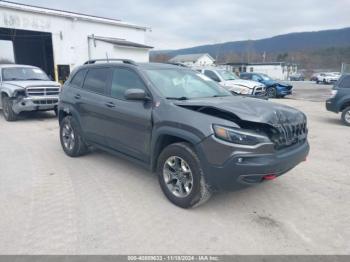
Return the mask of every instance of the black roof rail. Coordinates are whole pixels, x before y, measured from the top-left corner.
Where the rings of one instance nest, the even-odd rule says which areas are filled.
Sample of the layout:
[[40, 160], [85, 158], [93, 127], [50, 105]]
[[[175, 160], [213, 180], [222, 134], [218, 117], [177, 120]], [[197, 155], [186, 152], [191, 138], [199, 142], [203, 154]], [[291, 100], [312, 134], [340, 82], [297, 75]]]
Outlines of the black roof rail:
[[132, 60], [128, 59], [92, 59], [94, 60], [89, 60], [84, 63], [84, 65], [93, 64], [95, 64], [97, 62], [105, 62], [110, 63], [108, 62], [113, 62], [117, 61], [122, 62], [126, 64], [137, 65], [137, 63]]
[[174, 62], [166, 62], [166, 64], [174, 65], [177, 66], [184, 67], [188, 68], [188, 66], [182, 63]]

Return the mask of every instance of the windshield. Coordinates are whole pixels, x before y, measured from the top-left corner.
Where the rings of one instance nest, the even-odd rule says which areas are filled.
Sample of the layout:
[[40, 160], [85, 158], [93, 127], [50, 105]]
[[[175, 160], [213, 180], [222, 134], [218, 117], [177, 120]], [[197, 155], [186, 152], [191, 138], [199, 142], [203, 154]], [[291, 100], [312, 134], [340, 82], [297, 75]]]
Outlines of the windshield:
[[187, 99], [208, 97], [229, 96], [232, 94], [206, 76], [191, 70], [167, 69], [150, 69], [145, 71], [147, 75], [151, 81], [163, 96], [170, 99]]
[[13, 67], [15, 68], [3, 68], [2, 73], [3, 81], [16, 81], [35, 80], [50, 80], [48, 77], [41, 69], [37, 68], [17, 67]]
[[231, 80], [235, 80], [239, 79], [237, 75], [229, 71], [225, 70], [217, 70], [217, 71], [220, 75], [225, 81]]
[[265, 80], [270, 81], [268, 80], [273, 80], [273, 79], [269, 77], [269, 76], [265, 74], [261, 74], [261, 77]]

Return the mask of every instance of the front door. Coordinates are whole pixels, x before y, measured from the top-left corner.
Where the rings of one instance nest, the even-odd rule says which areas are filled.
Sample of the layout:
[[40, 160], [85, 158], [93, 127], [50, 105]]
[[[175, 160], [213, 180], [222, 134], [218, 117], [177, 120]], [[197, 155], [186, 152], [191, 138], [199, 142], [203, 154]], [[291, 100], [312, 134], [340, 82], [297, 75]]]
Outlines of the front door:
[[149, 161], [150, 144], [152, 128], [152, 102], [148, 101], [136, 101], [126, 100], [124, 95], [126, 90], [131, 89], [144, 89], [147, 93], [147, 88], [137, 72], [129, 68], [120, 66], [113, 69], [111, 84], [109, 89], [108, 112], [106, 115], [107, 119], [105, 127], [105, 131], [108, 147], [145, 162]]

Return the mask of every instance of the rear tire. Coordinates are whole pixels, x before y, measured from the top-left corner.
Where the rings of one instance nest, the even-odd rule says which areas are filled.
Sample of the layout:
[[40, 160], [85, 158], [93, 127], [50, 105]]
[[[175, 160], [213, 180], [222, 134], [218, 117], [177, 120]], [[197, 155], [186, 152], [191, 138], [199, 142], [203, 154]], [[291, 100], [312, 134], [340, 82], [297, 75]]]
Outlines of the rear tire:
[[188, 143], [177, 143], [170, 145], [163, 150], [158, 159], [157, 172], [160, 185], [163, 192], [170, 202], [182, 208], [192, 208], [201, 205], [210, 199], [212, 192], [209, 185], [207, 185], [200, 162], [195, 152]]
[[344, 124], [348, 126], [350, 126], [350, 106], [346, 108], [342, 111], [342, 113], [341, 118]]
[[78, 124], [76, 120], [71, 116], [67, 116], [61, 121], [60, 126], [60, 141], [63, 149], [66, 154], [71, 157], [78, 157], [83, 155], [87, 153], [88, 151], [88, 147], [83, 138], [82, 133]]
[[6, 96], [2, 98], [2, 108], [4, 117], [6, 121], [12, 122], [17, 120], [18, 119], [18, 115], [13, 111], [13, 103], [11, 99], [7, 96]]

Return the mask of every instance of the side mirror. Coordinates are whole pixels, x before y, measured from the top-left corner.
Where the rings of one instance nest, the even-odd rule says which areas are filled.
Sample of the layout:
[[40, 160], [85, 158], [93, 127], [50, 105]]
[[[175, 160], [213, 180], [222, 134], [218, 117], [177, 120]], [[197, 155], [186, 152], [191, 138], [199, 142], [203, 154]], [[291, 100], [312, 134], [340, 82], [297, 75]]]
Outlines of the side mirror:
[[146, 93], [143, 89], [129, 89], [125, 91], [124, 95], [127, 100], [141, 100], [146, 101], [150, 100], [150, 96], [149, 98]]

